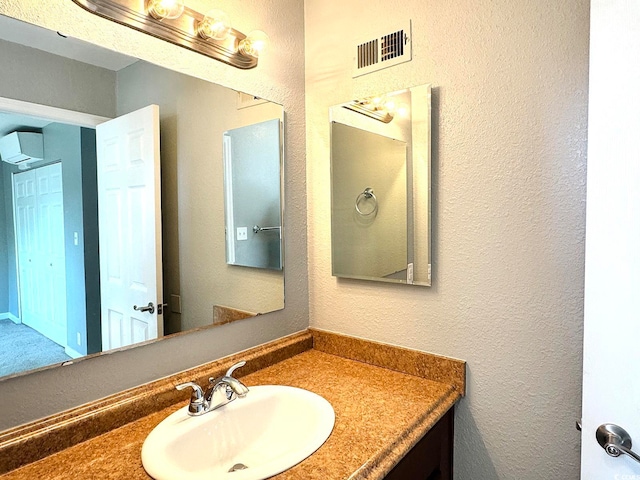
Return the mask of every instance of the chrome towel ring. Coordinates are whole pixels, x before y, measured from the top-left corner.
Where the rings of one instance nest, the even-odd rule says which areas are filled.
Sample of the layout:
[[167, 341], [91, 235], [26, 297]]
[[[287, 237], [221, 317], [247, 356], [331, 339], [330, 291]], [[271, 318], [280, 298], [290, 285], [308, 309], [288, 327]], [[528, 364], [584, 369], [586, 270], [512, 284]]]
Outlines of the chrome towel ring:
[[[377, 213], [378, 207], [377, 197], [375, 195], [372, 188], [368, 187], [356, 197], [355, 208], [358, 214], [365, 216], [369, 216]], [[372, 203], [373, 205], [371, 209], [367, 211], [360, 210], [360, 203], [365, 200], [370, 200], [368, 199], [372, 199]]]

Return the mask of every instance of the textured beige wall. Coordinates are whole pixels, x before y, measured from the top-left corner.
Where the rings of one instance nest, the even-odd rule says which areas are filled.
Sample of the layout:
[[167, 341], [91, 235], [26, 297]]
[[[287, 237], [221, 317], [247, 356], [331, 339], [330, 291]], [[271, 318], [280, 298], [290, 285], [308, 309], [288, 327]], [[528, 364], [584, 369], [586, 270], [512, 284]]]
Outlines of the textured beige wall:
[[[309, 270], [311, 326], [462, 358], [468, 361], [468, 396], [456, 407], [455, 474], [457, 479], [577, 479], [579, 475], [579, 436], [574, 426], [580, 412], [589, 12], [589, 0], [547, 1], [480, 0], [476, 1], [399, 0], [393, 4], [379, 0], [305, 1]], [[424, 83], [433, 83], [433, 288], [411, 287], [332, 278], [330, 269], [329, 106], [362, 96]], [[352, 47], [368, 33], [384, 33], [409, 17], [413, 23], [413, 61], [352, 80]]]
[[[108, 117], [113, 117], [115, 113], [115, 73], [109, 70], [80, 62], [0, 39], [0, 96], [13, 99], [20, 100]], [[47, 82], [43, 82], [42, 78], [47, 78]], [[96, 90], [102, 93], [96, 96]], [[52, 84], [57, 87], [51, 89]]]
[[305, 152], [303, 12], [303, 4], [295, 0], [277, 0], [266, 3], [259, 0], [227, 1], [190, 1], [190, 6], [204, 12], [215, 4], [228, 12], [235, 27], [245, 32], [258, 28], [268, 31], [272, 42], [269, 53], [255, 70], [243, 71], [100, 18], [85, 11], [69, 0], [0, 0], [0, 13], [66, 33], [157, 64], [265, 98], [283, 105], [286, 113], [285, 140], [285, 228], [294, 232], [286, 236], [285, 245], [286, 257], [285, 310], [227, 325], [175, 337], [151, 345], [90, 359], [68, 367], [49, 370], [0, 382], [0, 396], [4, 410], [0, 416], [0, 430], [158, 378], [308, 327], [308, 302], [306, 254]]

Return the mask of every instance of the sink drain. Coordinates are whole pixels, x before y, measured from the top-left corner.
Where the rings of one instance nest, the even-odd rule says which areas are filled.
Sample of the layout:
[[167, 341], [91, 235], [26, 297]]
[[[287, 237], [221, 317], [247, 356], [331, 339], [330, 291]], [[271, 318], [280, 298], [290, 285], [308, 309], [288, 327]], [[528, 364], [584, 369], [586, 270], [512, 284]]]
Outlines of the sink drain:
[[233, 472], [246, 469], [250, 468], [241, 463], [237, 463], [228, 470], [228, 472]]

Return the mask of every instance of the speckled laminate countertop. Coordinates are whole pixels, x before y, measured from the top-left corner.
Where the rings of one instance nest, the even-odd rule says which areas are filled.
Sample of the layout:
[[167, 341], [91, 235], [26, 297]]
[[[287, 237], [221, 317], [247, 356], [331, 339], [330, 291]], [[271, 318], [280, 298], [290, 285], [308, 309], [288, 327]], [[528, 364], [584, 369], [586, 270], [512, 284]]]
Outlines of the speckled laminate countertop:
[[[449, 383], [444, 383], [347, 358], [313, 348], [258, 370], [241, 378], [246, 385], [276, 384], [300, 387], [320, 394], [332, 404], [337, 415], [333, 432], [323, 446], [304, 461], [273, 478], [279, 480], [311, 480], [382, 479], [428, 430], [451, 408], [464, 392], [464, 373], [462, 377], [462, 390], [458, 378]], [[125, 479], [150, 479], [143, 468], [140, 457], [141, 446], [148, 433], [169, 414], [187, 403], [181, 402], [149, 414], [117, 428], [0, 476], [4, 480], [44, 478], [53, 480], [74, 478]], [[397, 351], [417, 355], [426, 354], [385, 346], [386, 354], [390, 352], [397, 361]], [[344, 339], [330, 335], [322, 339], [331, 342], [337, 340], [333, 345], [344, 346]], [[364, 347], [371, 347], [370, 351], [380, 352], [380, 344], [365, 342]], [[322, 349], [332, 351], [331, 347], [323, 348], [321, 342], [316, 342]], [[349, 342], [364, 342], [346, 337]]]

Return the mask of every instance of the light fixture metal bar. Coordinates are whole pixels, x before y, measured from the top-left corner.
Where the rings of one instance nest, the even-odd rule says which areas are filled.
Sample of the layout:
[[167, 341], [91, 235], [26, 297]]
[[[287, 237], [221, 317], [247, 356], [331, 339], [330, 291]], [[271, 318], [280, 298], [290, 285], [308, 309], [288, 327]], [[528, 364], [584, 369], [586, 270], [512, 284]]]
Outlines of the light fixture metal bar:
[[157, 20], [146, 13], [145, 0], [73, 0], [73, 2], [90, 12], [118, 23], [177, 45], [202, 54], [241, 69], [250, 69], [257, 66], [257, 58], [245, 55], [238, 51], [239, 42], [245, 38], [244, 34], [232, 28], [229, 37], [223, 40], [204, 39], [198, 35], [197, 26], [204, 16], [200, 13], [187, 7], [179, 18]]

